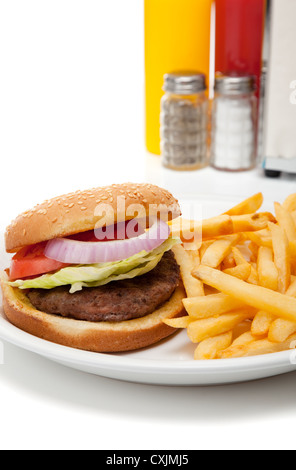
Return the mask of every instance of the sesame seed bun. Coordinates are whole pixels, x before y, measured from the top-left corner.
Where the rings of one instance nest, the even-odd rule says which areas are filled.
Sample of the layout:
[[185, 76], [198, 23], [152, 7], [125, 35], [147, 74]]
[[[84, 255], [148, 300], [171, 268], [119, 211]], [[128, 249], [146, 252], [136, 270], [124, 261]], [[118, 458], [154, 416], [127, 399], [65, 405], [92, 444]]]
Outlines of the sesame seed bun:
[[[88, 190], [75, 192], [45, 201], [20, 215], [7, 227], [5, 235], [5, 243], [6, 251], [10, 253], [16, 252], [23, 247], [59, 237], [67, 236], [101, 227], [119, 221], [128, 220], [134, 218], [133, 208], [137, 209], [135, 205], [140, 205], [146, 217], [157, 214], [166, 221], [181, 215], [179, 203], [168, 191], [150, 184], [141, 184], [125, 183], [96, 188]], [[108, 210], [103, 218], [101, 210], [106, 206]]]
[[186, 315], [183, 305], [182, 300], [186, 295], [182, 286], [177, 287], [171, 298], [159, 308], [149, 315], [138, 319], [118, 322], [92, 322], [61, 317], [56, 315], [44, 313], [35, 309], [30, 302], [24, 291], [9, 286], [5, 281], [8, 277], [2, 272], [1, 286], [3, 294], [3, 307], [6, 316], [11, 323], [30, 334], [55, 343], [74, 348], [97, 352], [115, 352], [135, 350], [152, 345], [173, 334], [177, 330], [163, 323], [164, 319]]

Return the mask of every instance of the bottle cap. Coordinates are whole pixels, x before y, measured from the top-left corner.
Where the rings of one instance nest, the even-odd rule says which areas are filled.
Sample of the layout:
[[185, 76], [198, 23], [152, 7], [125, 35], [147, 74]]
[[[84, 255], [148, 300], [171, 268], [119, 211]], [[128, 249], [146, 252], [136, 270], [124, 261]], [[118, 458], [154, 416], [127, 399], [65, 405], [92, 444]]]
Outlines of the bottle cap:
[[175, 72], [173, 73], [169, 73], [164, 76], [164, 91], [165, 91], [177, 94], [183, 94], [187, 95], [197, 93], [206, 90], [206, 78], [203, 73], [195, 72]]
[[215, 91], [222, 94], [226, 94], [235, 95], [253, 92], [256, 90], [256, 80], [255, 76], [251, 75], [243, 74], [237, 74], [232, 73], [228, 74], [217, 74], [215, 78]]

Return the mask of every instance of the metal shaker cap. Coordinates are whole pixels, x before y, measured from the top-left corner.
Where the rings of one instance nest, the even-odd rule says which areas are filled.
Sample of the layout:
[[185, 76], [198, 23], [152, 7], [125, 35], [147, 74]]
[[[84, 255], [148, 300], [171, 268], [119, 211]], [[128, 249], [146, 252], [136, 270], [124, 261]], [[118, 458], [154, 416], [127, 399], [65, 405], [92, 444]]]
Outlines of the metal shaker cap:
[[200, 92], [206, 90], [206, 79], [205, 74], [197, 72], [184, 72], [180, 71], [180, 72], [167, 73], [164, 77], [164, 91], [165, 91], [177, 94], [182, 94], [187, 95]]
[[221, 94], [236, 95], [241, 94], [245, 94], [253, 92], [256, 90], [256, 77], [252, 75], [242, 74], [217, 74], [215, 78], [215, 91]]

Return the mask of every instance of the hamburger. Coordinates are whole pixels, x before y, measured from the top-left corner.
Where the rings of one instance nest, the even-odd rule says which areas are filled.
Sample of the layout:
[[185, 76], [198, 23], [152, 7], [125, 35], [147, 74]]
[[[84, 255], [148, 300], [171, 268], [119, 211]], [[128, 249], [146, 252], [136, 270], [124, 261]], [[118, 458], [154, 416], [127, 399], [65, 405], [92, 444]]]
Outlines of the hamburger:
[[173, 246], [181, 241], [171, 236], [168, 222], [181, 214], [178, 202], [168, 191], [150, 184], [138, 184], [126, 183], [75, 192], [48, 200], [21, 214], [7, 228], [5, 234], [5, 247], [7, 252], [12, 254], [11, 264], [1, 275], [4, 313], [10, 322], [26, 332], [52, 342], [75, 348], [98, 352], [117, 352], [133, 350], [149, 346], [173, 334], [177, 330], [165, 324], [163, 320], [184, 315], [182, 300], [185, 294], [180, 275], [180, 270], [173, 253]]

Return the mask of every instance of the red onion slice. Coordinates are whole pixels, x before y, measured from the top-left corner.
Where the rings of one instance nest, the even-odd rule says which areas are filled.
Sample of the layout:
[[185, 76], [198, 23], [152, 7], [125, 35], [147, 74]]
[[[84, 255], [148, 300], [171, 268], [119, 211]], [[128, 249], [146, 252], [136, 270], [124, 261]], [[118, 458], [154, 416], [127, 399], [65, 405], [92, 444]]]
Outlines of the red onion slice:
[[119, 261], [126, 259], [142, 251], [149, 252], [161, 245], [169, 236], [170, 232], [170, 228], [164, 221], [156, 220], [149, 230], [137, 237], [122, 240], [118, 240], [103, 242], [85, 242], [63, 238], [57, 238], [49, 241], [46, 246], [44, 253], [46, 257], [52, 259], [69, 264], [90, 264]]

